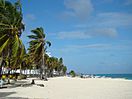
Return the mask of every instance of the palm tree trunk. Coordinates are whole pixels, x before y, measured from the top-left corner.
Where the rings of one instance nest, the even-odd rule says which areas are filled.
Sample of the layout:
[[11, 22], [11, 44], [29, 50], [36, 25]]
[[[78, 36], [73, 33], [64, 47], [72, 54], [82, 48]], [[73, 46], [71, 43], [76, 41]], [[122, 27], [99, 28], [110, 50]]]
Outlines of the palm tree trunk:
[[20, 63], [20, 75], [22, 75], [22, 67]]
[[44, 78], [43, 74], [44, 70], [44, 54], [43, 52], [42, 59], [42, 63], [40, 69], [40, 79], [43, 79]]
[[8, 61], [9, 65], [8, 63], [9, 68], [8, 69], [8, 84], [10, 84], [10, 77], [9, 77], [11, 69], [11, 59], [10, 61], [11, 57], [12, 49], [11, 51], [11, 46], [10, 44], [8, 50], [9, 58], [8, 56]]
[[2, 51], [2, 59], [0, 61], [0, 79], [2, 79], [2, 69], [4, 58], [3, 59], [4, 53]]
[[10, 70], [11, 72], [10, 65], [10, 57], [8, 60], [9, 64], [8, 73], [8, 84], [10, 84]]
[[31, 66], [29, 69], [29, 74], [31, 77]]
[[27, 74], [27, 66], [26, 68], [26, 76]]
[[2, 58], [0, 61], [0, 80], [2, 76], [2, 69], [3, 57]]
[[[43, 56], [42, 56], [42, 64], [40, 68], [40, 79], [44, 79], [44, 80], [47, 80], [46, 69], [44, 64], [44, 52], [43, 52]], [[44, 75], [43, 75], [44, 72]], [[44, 50], [43, 50], [44, 51]]]
[[43, 79], [43, 70], [41, 66], [40, 69], [40, 79]]
[[45, 67], [44, 69], [44, 80], [48, 79], [47, 78], [47, 71]]

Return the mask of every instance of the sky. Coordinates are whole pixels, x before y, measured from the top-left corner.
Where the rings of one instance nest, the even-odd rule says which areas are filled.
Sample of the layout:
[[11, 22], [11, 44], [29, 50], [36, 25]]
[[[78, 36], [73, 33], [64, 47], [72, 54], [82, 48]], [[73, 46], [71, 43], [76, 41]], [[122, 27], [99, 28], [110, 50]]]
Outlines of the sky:
[[64, 64], [68, 67], [68, 71], [73, 69], [78, 73], [96, 74], [111, 73], [117, 73], [115, 74], [124, 73], [132, 73], [132, 32], [132, 0], [22, 0], [23, 14], [24, 19], [23, 21], [26, 27], [26, 29], [21, 37], [27, 49], [29, 40], [26, 36], [31, 34], [31, 30], [37, 27], [43, 27], [46, 35], [47, 40], [51, 41], [52, 45], [47, 51], [50, 55], [58, 58], [62, 57], [64, 61]]

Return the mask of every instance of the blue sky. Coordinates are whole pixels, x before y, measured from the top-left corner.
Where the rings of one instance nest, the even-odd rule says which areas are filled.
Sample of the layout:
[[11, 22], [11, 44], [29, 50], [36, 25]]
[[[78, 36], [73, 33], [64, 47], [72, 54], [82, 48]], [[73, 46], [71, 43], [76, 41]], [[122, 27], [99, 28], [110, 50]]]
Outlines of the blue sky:
[[83, 73], [132, 73], [132, 32], [132, 0], [38, 0], [40, 1], [34, 0], [22, 0], [24, 22], [26, 25], [26, 29], [21, 38], [26, 46], [27, 48], [29, 40], [26, 36], [30, 34], [30, 30], [31, 30], [37, 27], [42, 27], [44, 28], [47, 40], [51, 41], [52, 45], [47, 51], [53, 56], [59, 57], [63, 57], [65, 65], [68, 67], [68, 70], [74, 69], [76, 72]]

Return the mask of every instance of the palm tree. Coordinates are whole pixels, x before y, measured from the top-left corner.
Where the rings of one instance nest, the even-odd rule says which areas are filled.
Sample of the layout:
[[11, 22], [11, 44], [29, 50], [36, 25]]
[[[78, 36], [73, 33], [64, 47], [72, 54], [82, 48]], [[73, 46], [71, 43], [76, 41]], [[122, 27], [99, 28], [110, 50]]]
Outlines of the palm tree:
[[65, 66], [63, 66], [63, 75], [66, 75], [67, 67]]
[[[33, 39], [28, 43], [30, 44], [29, 49], [29, 53], [31, 58], [34, 62], [35, 64], [40, 65], [39, 69], [40, 67], [40, 79], [46, 78], [46, 72], [45, 72], [44, 71], [45, 70], [46, 71], [46, 65], [45, 67], [44, 61], [45, 59], [44, 58], [46, 50], [48, 46], [51, 46], [51, 43], [45, 39], [45, 36], [44, 31], [42, 27], [38, 28], [37, 28], [33, 30], [30, 31], [34, 34], [32, 35], [27, 36], [31, 39]], [[45, 76], [44, 78], [43, 73], [44, 72], [45, 74]]]
[[46, 67], [47, 67], [46, 73], [47, 71], [47, 76], [50, 77], [51, 75], [50, 74], [52, 65], [51, 67], [51, 59], [46, 53], [44, 57], [45, 58], [44, 62]]
[[63, 59], [61, 57], [58, 61], [58, 65], [57, 70], [59, 73], [59, 75], [62, 75], [63, 63]]
[[[16, 3], [12, 4], [11, 2], [3, 0], [0, 0], [0, 57], [2, 57], [2, 62], [6, 56], [7, 58], [8, 56], [8, 66], [10, 69], [11, 65], [11, 60], [14, 64], [14, 66], [17, 62], [17, 58], [15, 58], [19, 55], [24, 55], [22, 54], [24, 51], [24, 46], [21, 40], [20, 41], [20, 37], [22, 33], [22, 32], [24, 29], [24, 24], [22, 22], [23, 16], [22, 18], [22, 13], [20, 0], [17, 1]], [[1, 66], [0, 66], [1, 69], [3, 67]]]

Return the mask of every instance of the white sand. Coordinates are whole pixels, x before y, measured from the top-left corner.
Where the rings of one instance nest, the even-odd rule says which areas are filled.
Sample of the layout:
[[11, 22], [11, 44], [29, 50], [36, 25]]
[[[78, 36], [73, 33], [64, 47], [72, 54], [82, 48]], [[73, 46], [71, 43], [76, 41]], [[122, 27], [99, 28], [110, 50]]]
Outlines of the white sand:
[[36, 80], [35, 82], [39, 84], [44, 84], [45, 86], [46, 87], [41, 87], [36, 85], [29, 87], [21, 87], [4, 89], [0, 89], [0, 97], [22, 97], [34, 99], [38, 98], [43, 99], [132, 99], [132, 81], [128, 80], [118, 79], [97, 78], [90, 78], [86, 79], [78, 78], [62, 77], [58, 77], [56, 78], [51, 78], [47, 80], [49, 81], [44, 81]]

